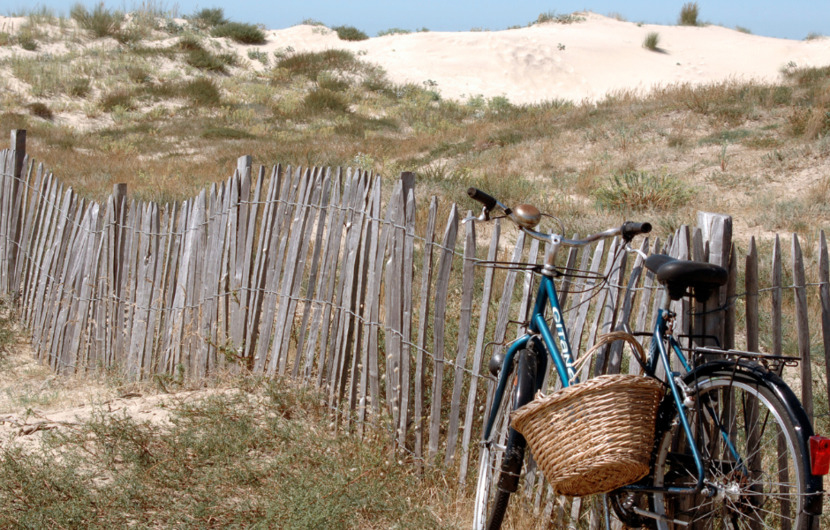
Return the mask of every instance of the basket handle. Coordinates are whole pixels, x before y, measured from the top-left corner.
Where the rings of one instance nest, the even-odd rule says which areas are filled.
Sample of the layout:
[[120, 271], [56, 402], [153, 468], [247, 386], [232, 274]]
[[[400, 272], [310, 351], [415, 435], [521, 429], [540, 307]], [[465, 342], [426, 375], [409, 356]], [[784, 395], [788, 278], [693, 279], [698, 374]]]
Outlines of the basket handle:
[[[596, 353], [604, 346], [618, 340], [622, 340], [628, 343], [631, 348], [639, 357], [640, 364], [644, 365], [646, 361], [646, 354], [642, 346], [633, 335], [624, 331], [614, 331], [599, 336], [594, 345], [581, 357], [574, 363], [573, 369], [574, 373], [579, 372], [583, 365]], [[574, 383], [572, 379], [569, 383]]]

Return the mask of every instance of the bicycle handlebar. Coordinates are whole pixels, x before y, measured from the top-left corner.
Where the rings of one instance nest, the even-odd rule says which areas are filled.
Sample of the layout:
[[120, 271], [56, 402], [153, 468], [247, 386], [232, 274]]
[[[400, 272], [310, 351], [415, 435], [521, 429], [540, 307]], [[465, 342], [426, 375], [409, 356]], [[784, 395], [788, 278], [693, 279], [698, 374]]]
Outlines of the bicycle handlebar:
[[[550, 242], [556, 241], [567, 246], [582, 246], [597, 240], [620, 235], [626, 242], [630, 242], [637, 235], [649, 233], [652, 229], [652, 225], [647, 222], [638, 222], [626, 221], [621, 227], [609, 229], [580, 240], [572, 240], [552, 234], [545, 234], [524, 226], [513, 217], [513, 211], [490, 195], [474, 187], [470, 187], [467, 191], [468, 196], [483, 204], [486, 215], [497, 206], [501, 208], [510, 219], [515, 222], [520, 229], [532, 237], [543, 241]], [[485, 215], [484, 220], [489, 219]]]
[[488, 194], [474, 187], [470, 187], [467, 191], [468, 196], [477, 201], [483, 204], [487, 210], [493, 210], [499, 202], [495, 198]]
[[652, 225], [647, 222], [638, 223], [638, 222], [627, 221], [623, 223], [620, 229], [622, 237], [627, 241], [631, 241], [637, 235], [649, 233], [652, 229]]

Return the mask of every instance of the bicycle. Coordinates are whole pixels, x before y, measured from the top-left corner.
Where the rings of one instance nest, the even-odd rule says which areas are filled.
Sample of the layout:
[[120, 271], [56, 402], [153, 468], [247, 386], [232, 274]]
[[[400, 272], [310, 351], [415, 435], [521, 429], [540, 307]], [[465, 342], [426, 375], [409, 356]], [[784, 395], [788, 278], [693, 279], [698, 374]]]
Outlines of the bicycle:
[[[813, 436], [813, 429], [797, 397], [776, 372], [785, 363], [793, 363], [795, 358], [735, 350], [681, 347], [673, 331], [676, 314], [670, 310], [671, 302], [691, 295], [702, 301], [728, 280], [727, 271], [720, 266], [657, 255], [643, 256], [645, 267], [655, 274], [665, 293], [652, 333], [647, 358], [640, 364], [644, 376], [658, 379], [658, 365], [665, 371], [665, 396], [659, 405], [648, 475], [639, 481], [607, 493], [606, 522], [610, 504], [618, 518], [629, 526], [665, 530], [677, 528], [782, 528], [798, 530], [817, 528], [821, 509], [822, 479], [830, 453], [830, 440]], [[542, 215], [534, 206], [522, 205], [512, 209], [480, 190], [469, 188], [468, 195], [484, 205], [478, 221], [487, 221], [497, 209], [529, 236], [549, 244], [543, 265], [526, 267], [541, 276], [526, 334], [514, 341], [504, 354], [494, 354], [488, 369], [498, 382], [482, 434], [473, 528], [499, 529], [504, 519], [511, 494], [517, 491], [527, 446], [524, 437], [512, 428], [498, 428], [508, 421], [509, 412], [529, 403], [542, 387], [549, 359], [563, 388], [578, 382], [573, 354], [553, 278], [569, 273], [556, 267], [557, 251], [562, 247], [582, 247], [603, 238], [622, 237], [624, 251], [641, 253], [628, 245], [635, 236], [650, 232], [651, 224], [629, 222], [579, 240], [537, 231]], [[549, 306], [554, 327], [552, 331], [544, 314]], [[671, 354], [679, 361], [679, 371], [672, 370]]]

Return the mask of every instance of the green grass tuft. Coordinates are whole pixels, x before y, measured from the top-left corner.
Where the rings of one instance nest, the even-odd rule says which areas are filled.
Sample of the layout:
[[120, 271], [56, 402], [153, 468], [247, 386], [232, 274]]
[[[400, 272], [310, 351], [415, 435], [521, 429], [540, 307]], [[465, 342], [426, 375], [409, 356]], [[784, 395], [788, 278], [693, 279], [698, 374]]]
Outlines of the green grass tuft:
[[293, 74], [302, 75], [314, 81], [322, 72], [331, 71], [353, 72], [359, 68], [359, 63], [354, 54], [346, 50], [339, 50], [332, 49], [319, 52], [304, 52], [291, 54], [278, 59], [276, 67], [284, 69]]
[[342, 26], [337, 26], [332, 28], [338, 35], [341, 40], [352, 41], [359, 41], [366, 40], [369, 38], [367, 34], [355, 27], [351, 26], [344, 25]]
[[99, 102], [100, 108], [106, 112], [112, 112], [117, 108], [128, 110], [132, 110], [136, 108], [132, 92], [123, 89], [119, 89], [104, 95]]
[[667, 211], [684, 205], [693, 195], [693, 190], [676, 177], [665, 175], [657, 175], [644, 171], [627, 171], [612, 176], [605, 185], [594, 192], [594, 197], [598, 207], [606, 210], [617, 211], [637, 211], [650, 210]]
[[570, 24], [584, 21], [585, 18], [576, 14], [558, 14], [554, 11], [548, 11], [539, 14], [536, 20], [531, 24], [539, 24], [551, 22], [562, 24]]
[[197, 78], [185, 83], [180, 92], [189, 99], [195, 106], [212, 107], [221, 105], [221, 94], [216, 84], [213, 80], [205, 78]]
[[32, 115], [49, 121], [54, 121], [54, 114], [50, 108], [45, 104], [41, 102], [36, 102], [28, 105], [29, 110]]
[[313, 114], [324, 112], [329, 112], [344, 113], [348, 111], [349, 105], [349, 101], [345, 96], [338, 92], [323, 88], [319, 88], [309, 92], [305, 97], [303, 101], [303, 105], [306, 111]]
[[700, 24], [698, 19], [699, 13], [699, 7], [697, 2], [687, 2], [682, 6], [678, 23], [683, 26], [699, 26]]
[[186, 57], [186, 63], [201, 70], [212, 72], [225, 73], [225, 67], [232, 63], [228, 56], [214, 54], [206, 50], [200, 48], [189, 51]]
[[233, 128], [223, 127], [209, 128], [202, 132], [201, 137], [208, 139], [253, 139], [257, 136], [247, 132]]
[[124, 18], [123, 13], [106, 8], [103, 3], [98, 4], [91, 13], [82, 3], [77, 3], [70, 9], [70, 17], [77, 22], [80, 27], [88, 31], [96, 38], [102, 38], [114, 36], [120, 31]]
[[211, 36], [222, 38], [228, 38], [240, 44], [255, 45], [265, 44], [266, 40], [265, 34], [260, 28], [253, 24], [233, 22], [227, 22], [227, 23], [214, 27], [211, 32]]
[[223, 8], [204, 8], [186, 18], [191, 21], [194, 25], [202, 29], [210, 29], [230, 22], [225, 18]]
[[659, 33], [655, 32], [650, 32], [646, 37], [643, 43], [643, 47], [649, 50], [654, 51], [659, 51]]
[[377, 34], [378, 37], [390, 35], [396, 35], [409, 34], [413, 32], [410, 30], [394, 27], [379, 31]]
[[81, 98], [86, 98], [89, 94], [91, 90], [90, 78], [80, 77], [69, 80], [67, 88], [67, 94], [74, 97]]
[[177, 50], [185, 51], [202, 50], [204, 49], [200, 41], [196, 36], [192, 35], [185, 35], [180, 38], [174, 46]]

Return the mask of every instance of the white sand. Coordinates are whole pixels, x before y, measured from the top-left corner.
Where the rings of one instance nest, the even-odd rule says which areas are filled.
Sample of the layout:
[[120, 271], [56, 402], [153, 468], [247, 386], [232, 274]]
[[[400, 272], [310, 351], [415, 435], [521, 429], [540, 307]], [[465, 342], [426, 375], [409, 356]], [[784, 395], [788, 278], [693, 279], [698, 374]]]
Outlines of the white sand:
[[[662, 26], [625, 22], [591, 13], [583, 13], [584, 21], [570, 24], [551, 22], [518, 29], [475, 32], [425, 32], [377, 37], [358, 42], [343, 41], [330, 29], [305, 25], [266, 31], [268, 42], [261, 46], [243, 46], [225, 41], [245, 59], [250, 48], [271, 54], [276, 50], [315, 51], [336, 48], [351, 50], [365, 60], [381, 66], [393, 82], [434, 86], [445, 98], [460, 99], [481, 95], [487, 98], [506, 96], [512, 103], [521, 104], [560, 99], [575, 101], [602, 99], [606, 94], [622, 90], [647, 91], [653, 87], [681, 83], [704, 84], [732, 79], [774, 82], [780, 79], [782, 69], [789, 65], [801, 67], [830, 65], [830, 37], [799, 41], [757, 36], [718, 26], [698, 27]], [[45, 45], [36, 52], [27, 52], [17, 47], [0, 47], [0, 57], [41, 53], [65, 53], [63, 44]], [[26, 19], [0, 17], [0, 31], [14, 32]], [[660, 52], [650, 51], [641, 46], [650, 32], [658, 32]], [[250, 61], [254, 69], [265, 68], [258, 61]], [[101, 46], [102, 42], [89, 41], [89, 46]]]
[[[782, 69], [791, 63], [801, 67], [830, 66], [830, 37], [799, 41], [757, 36], [718, 26], [698, 27], [662, 26], [625, 22], [591, 13], [584, 13], [585, 21], [571, 24], [547, 23], [519, 29], [485, 32], [428, 32], [386, 36], [355, 42], [340, 41], [334, 32], [305, 25], [268, 32], [268, 43], [261, 48], [269, 52], [290, 46], [296, 51], [318, 51], [330, 48], [348, 49], [383, 67], [394, 82], [437, 83], [437, 88], [444, 98], [463, 98], [479, 95], [486, 97], [506, 96], [511, 102], [520, 104], [559, 99], [576, 101], [601, 99], [608, 93], [621, 90], [648, 90], [656, 86], [680, 83], [704, 84], [732, 79], [774, 82], [780, 79]], [[659, 52], [647, 50], [641, 45], [651, 31], [659, 34]]]

